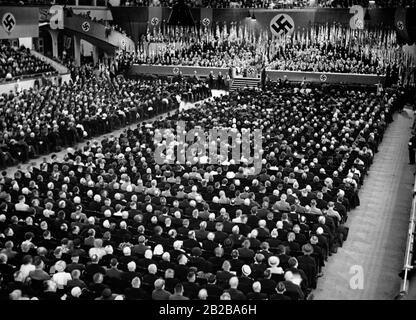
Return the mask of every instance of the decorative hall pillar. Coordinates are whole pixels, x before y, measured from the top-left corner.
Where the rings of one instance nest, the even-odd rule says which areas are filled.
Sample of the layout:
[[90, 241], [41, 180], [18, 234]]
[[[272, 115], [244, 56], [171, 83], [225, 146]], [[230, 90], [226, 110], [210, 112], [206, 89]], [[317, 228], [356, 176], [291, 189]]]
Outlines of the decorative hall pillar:
[[57, 58], [59, 57], [58, 48], [58, 41], [59, 31], [55, 29], [49, 29], [48, 32], [50, 33], [52, 41], [52, 51], [53, 57]]

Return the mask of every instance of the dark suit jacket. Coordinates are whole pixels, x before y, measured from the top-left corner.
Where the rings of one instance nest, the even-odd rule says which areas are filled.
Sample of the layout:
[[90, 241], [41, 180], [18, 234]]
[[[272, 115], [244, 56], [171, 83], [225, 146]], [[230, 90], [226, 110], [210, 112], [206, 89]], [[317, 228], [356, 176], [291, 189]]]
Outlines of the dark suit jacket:
[[235, 289], [229, 289], [228, 292], [230, 293], [231, 299], [232, 300], [247, 300], [246, 295], [245, 297], [244, 293], [239, 290]]
[[126, 297], [126, 300], [145, 300], [150, 299], [150, 297], [148, 293], [144, 290], [141, 288], [128, 288], [126, 289], [125, 289], [124, 293]]
[[252, 292], [252, 287], [254, 280], [251, 278], [245, 276], [241, 276], [240, 278], [239, 276], [239, 282], [238, 289], [244, 293], [246, 295], [251, 292]]
[[262, 293], [266, 293], [268, 295], [272, 295], [272, 294], [276, 293], [276, 287], [277, 285], [275, 281], [271, 279], [260, 279], [259, 281], [261, 285], [261, 291]]
[[285, 295], [289, 297], [293, 300], [303, 300], [304, 298], [304, 294], [299, 286], [289, 281], [283, 281], [284, 284], [286, 288], [286, 290], [284, 294]]
[[311, 288], [316, 288], [316, 282], [317, 268], [315, 260], [313, 257], [305, 255], [304, 255], [297, 258], [298, 260], [298, 268], [304, 271], [308, 279], [308, 283]]
[[155, 300], [169, 300], [170, 294], [171, 296], [170, 292], [167, 291], [163, 289], [157, 289], [159, 290], [154, 289], [152, 293], [152, 299]]
[[266, 295], [268, 294], [262, 293], [251, 292], [247, 294], [247, 300], [267, 300], [268, 296]]
[[279, 294], [278, 293], [271, 295], [269, 298], [269, 300], [290, 300], [292, 299], [288, 296], [283, 294]]
[[220, 297], [223, 291], [218, 285], [214, 284], [206, 284], [205, 287], [206, 291], [207, 289], [208, 296], [207, 300], [219, 300]]
[[216, 273], [217, 285], [223, 288], [224, 289], [228, 287], [229, 280], [233, 275], [232, 273], [225, 271], [219, 271]]
[[200, 288], [198, 284], [196, 283], [188, 282], [188, 281], [182, 283], [184, 290], [184, 291], [183, 295], [189, 298], [190, 299], [196, 299]]

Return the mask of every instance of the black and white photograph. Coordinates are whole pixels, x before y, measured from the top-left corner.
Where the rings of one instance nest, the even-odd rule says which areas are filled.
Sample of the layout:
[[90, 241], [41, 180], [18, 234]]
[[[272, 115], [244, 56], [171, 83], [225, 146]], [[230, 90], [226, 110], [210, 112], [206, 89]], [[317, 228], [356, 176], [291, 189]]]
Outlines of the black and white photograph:
[[83, 303], [87, 309], [104, 300], [116, 310], [115, 320], [129, 314], [117, 304], [131, 307], [139, 319], [195, 319], [216, 317], [281, 318], [283, 309], [323, 310], [333, 302], [416, 300], [416, 86], [416, 0], [0, 0], [0, 303], [2, 311], [26, 309], [11, 301], [26, 300], [44, 310], [53, 305], [68, 309]]

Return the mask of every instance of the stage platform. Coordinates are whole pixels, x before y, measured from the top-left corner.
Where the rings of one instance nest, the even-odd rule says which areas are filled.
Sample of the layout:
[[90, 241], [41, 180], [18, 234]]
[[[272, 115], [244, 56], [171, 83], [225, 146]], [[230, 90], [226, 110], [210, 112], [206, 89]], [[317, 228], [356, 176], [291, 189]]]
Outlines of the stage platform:
[[[384, 84], [385, 79], [385, 75], [363, 74], [341, 73], [313, 72], [285, 71], [273, 70], [266, 70], [266, 74], [271, 80], [286, 79], [292, 82], [299, 82], [304, 81], [318, 83], [356, 84], [375, 85], [378, 83]], [[155, 75], [174, 76], [180, 73], [181, 71], [184, 76], [191, 76], [196, 74], [201, 78], [207, 77], [210, 74], [211, 70], [216, 77], [220, 71], [222, 75], [227, 75], [230, 71], [230, 68], [203, 67], [193, 66], [185, 66], [173, 65], [169, 66], [161, 65], [141, 65], [135, 64], [130, 69], [128, 74], [131, 76], [144, 75]], [[252, 74], [249, 78], [253, 78]]]

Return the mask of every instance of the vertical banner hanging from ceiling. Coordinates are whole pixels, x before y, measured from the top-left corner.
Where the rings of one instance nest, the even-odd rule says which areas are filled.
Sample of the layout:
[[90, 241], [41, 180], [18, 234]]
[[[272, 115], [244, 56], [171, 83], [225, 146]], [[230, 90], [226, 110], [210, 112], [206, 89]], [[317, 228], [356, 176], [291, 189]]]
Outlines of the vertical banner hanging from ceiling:
[[162, 23], [163, 16], [162, 12], [163, 8], [161, 7], [149, 7], [148, 10], [148, 20], [149, 26], [150, 31], [157, 30], [161, 27]]
[[399, 39], [400, 39], [404, 42], [408, 43], [412, 42], [410, 38], [407, 30], [407, 26], [406, 9], [402, 7], [400, 7], [396, 9], [395, 14], [395, 26]]
[[212, 27], [213, 12], [212, 8], [202, 8], [200, 14], [201, 21], [200, 22], [201, 26], [208, 29]]

